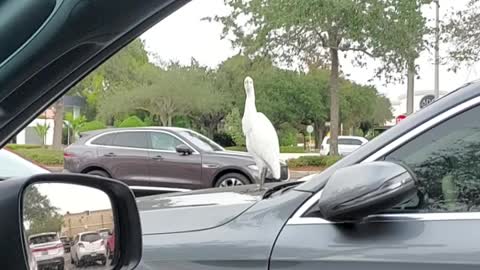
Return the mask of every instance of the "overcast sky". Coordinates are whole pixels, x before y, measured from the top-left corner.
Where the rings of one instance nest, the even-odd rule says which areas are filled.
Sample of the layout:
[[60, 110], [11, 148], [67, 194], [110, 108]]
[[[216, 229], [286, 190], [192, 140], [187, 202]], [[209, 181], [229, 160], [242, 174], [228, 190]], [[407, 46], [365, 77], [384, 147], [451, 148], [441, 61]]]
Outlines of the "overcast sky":
[[[224, 14], [229, 11], [224, 5], [222, 0], [194, 0], [143, 34], [141, 38], [146, 41], [147, 50], [156, 54], [163, 60], [175, 60], [187, 65], [193, 56], [202, 64], [213, 68], [226, 59], [236, 53], [227, 40], [220, 40], [222, 25], [201, 21], [201, 18], [218, 14]], [[373, 77], [373, 72], [376, 62], [370, 59], [366, 68], [353, 67], [348, 60], [343, 60], [342, 67], [343, 74], [350, 74], [349, 78], [356, 82], [374, 84], [379, 91], [390, 97], [395, 97], [406, 92], [406, 84], [392, 84], [385, 86], [383, 81], [376, 79], [372, 82], [367, 81]], [[446, 71], [449, 66], [441, 66], [440, 71], [440, 91], [450, 91], [467, 82], [476, 79], [480, 74], [480, 66], [476, 65], [472, 67], [465, 67], [456, 73]], [[419, 76], [415, 83], [415, 90], [433, 90], [434, 77], [433, 53], [424, 52], [417, 62], [420, 67]], [[458, 0], [454, 1], [440, 0], [441, 4], [440, 18], [445, 18], [453, 8], [460, 9], [466, 6], [467, 0]], [[426, 18], [435, 19], [434, 4], [423, 9]], [[445, 43], [441, 49], [441, 56], [445, 56]]]

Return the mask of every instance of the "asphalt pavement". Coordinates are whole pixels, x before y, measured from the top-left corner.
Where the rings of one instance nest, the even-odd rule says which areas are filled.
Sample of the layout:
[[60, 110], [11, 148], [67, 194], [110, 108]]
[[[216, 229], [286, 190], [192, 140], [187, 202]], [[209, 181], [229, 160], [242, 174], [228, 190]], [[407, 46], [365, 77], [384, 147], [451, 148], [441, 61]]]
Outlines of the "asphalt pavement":
[[82, 269], [95, 270], [109, 270], [114, 268], [110, 265], [110, 260], [108, 260], [106, 265], [104, 266], [101, 265], [99, 261], [95, 264], [86, 265], [81, 267], [77, 267], [71, 263], [70, 253], [66, 253], [64, 256], [65, 260], [65, 270], [78, 270]]

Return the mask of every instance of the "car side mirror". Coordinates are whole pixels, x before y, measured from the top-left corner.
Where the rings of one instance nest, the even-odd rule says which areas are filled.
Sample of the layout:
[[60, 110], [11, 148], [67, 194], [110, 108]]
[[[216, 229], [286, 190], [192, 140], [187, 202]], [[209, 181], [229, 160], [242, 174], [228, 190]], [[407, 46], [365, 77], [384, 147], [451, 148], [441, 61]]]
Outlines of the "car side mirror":
[[[142, 254], [142, 239], [140, 219], [135, 197], [129, 187], [123, 183], [116, 180], [81, 174], [41, 174], [28, 177], [11, 179], [0, 182], [0, 192], [2, 196], [0, 211], [4, 216], [8, 217], [8, 222], [0, 223], [0, 237], [3, 245], [9, 247], [3, 250], [2, 269], [36, 269], [41, 257], [45, 255], [42, 249], [42, 243], [51, 242], [56, 244], [56, 257], [52, 261], [57, 267], [62, 268], [66, 262], [63, 247], [58, 236], [59, 232], [76, 235], [82, 234], [89, 241], [94, 241], [98, 238], [95, 234], [97, 223], [86, 223], [81, 226], [68, 226], [88, 214], [91, 221], [99, 220], [103, 217], [102, 221], [111, 225], [115, 232], [116, 251], [109, 265], [101, 269], [120, 269], [130, 270], [135, 268], [140, 261]], [[96, 254], [105, 266], [107, 260], [104, 249], [99, 247]]]
[[181, 154], [184, 155], [189, 155], [193, 153], [192, 149], [186, 145], [185, 144], [181, 144], [176, 146], [176, 152]]
[[415, 195], [417, 191], [415, 177], [411, 172], [401, 165], [394, 163], [382, 161], [355, 165], [340, 169], [331, 176], [324, 188], [318, 206], [322, 217], [330, 221], [337, 222], [350, 222], [360, 220], [370, 215], [375, 214], [389, 209], [405, 201]]

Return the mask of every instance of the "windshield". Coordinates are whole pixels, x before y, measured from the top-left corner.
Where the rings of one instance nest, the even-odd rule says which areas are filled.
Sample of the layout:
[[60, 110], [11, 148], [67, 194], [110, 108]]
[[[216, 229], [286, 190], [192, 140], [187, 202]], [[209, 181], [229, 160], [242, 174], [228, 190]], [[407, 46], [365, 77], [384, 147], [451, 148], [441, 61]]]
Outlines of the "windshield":
[[19, 156], [1, 148], [0, 153], [0, 178], [7, 179], [5, 178], [28, 176], [38, 174], [47, 173], [48, 171], [24, 159]]
[[180, 134], [198, 147], [202, 149], [204, 151], [224, 151], [224, 149], [220, 146], [211, 140], [206, 137], [195, 132], [189, 131], [181, 131]]
[[83, 234], [81, 237], [81, 241], [88, 242], [93, 242], [97, 241], [101, 239], [100, 235], [97, 233], [91, 233], [87, 234]]
[[58, 239], [57, 235], [55, 234], [49, 234], [47, 235], [43, 235], [35, 236], [30, 238], [30, 243], [33, 244], [40, 244], [57, 241]]

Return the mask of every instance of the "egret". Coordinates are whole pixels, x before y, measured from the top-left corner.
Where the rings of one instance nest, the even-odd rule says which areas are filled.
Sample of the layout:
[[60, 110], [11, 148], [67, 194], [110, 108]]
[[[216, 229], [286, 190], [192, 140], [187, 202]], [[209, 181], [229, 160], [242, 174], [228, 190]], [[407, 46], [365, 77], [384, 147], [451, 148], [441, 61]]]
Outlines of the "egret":
[[242, 120], [242, 129], [246, 139], [246, 145], [248, 152], [252, 155], [258, 169], [259, 175], [259, 183], [260, 189], [263, 189], [263, 185], [268, 171], [269, 169], [274, 179], [280, 179], [281, 172], [280, 165], [280, 156], [278, 136], [275, 129], [269, 119], [262, 112], [257, 112], [255, 102], [255, 95], [253, 81], [251, 77], [246, 77], [244, 81], [244, 86], [246, 94], [245, 108]]

